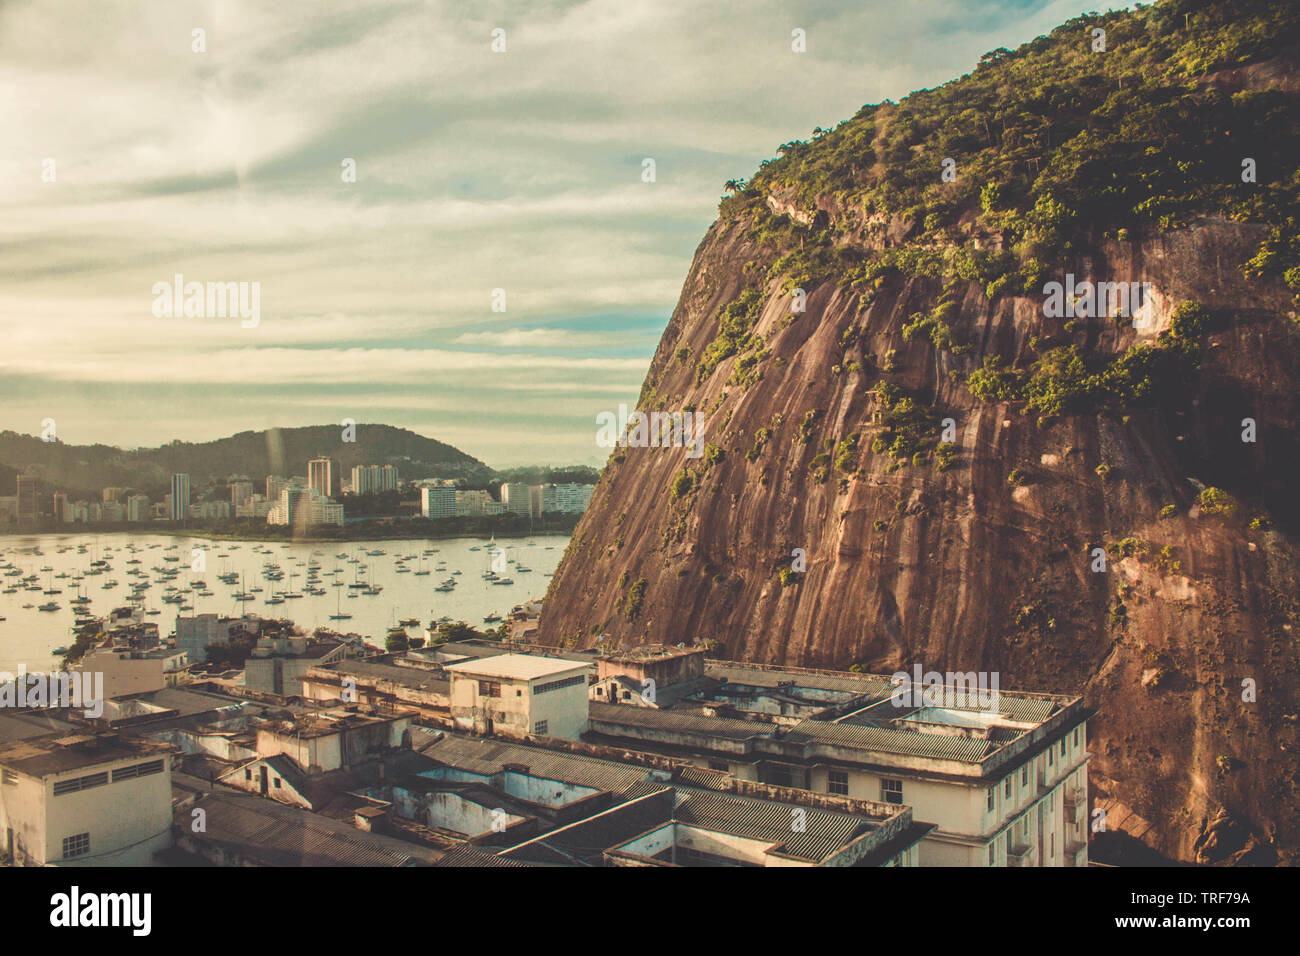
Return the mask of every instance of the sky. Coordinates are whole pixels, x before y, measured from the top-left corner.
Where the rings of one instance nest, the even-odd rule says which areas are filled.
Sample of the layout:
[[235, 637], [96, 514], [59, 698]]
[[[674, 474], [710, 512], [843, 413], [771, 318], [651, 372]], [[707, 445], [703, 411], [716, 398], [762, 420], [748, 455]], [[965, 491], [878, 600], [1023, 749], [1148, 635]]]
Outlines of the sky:
[[[452, 444], [494, 466], [604, 463], [595, 416], [634, 401], [727, 179], [748, 177], [780, 144], [851, 117], [860, 107], [961, 76], [990, 48], [1016, 46], [1093, 7], [1076, 0], [928, 0], [707, 3], [691, 0], [337, 2], [0, 0], [0, 428], [39, 435], [50, 418], [59, 441], [148, 448], [173, 440], [204, 441], [251, 429], [357, 421], [394, 424]], [[167, 315], [158, 290], [179, 274], [185, 283], [242, 283], [259, 294], [256, 321], [233, 315]], [[805, 31], [806, 52], [791, 49], [794, 29]], [[654, 182], [643, 181], [645, 159], [654, 159]]]

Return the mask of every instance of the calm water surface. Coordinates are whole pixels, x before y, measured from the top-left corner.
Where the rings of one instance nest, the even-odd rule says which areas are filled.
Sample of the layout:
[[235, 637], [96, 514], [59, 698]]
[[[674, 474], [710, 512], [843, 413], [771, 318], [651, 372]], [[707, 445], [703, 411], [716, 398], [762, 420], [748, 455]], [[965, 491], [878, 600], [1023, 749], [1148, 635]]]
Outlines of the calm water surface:
[[[309, 632], [318, 625], [361, 634], [380, 644], [394, 621], [418, 618], [422, 626], [444, 616], [485, 628], [484, 617], [493, 613], [505, 616], [515, 604], [543, 596], [569, 538], [561, 533], [502, 539], [496, 544], [505, 554], [494, 557], [488, 539], [474, 538], [289, 543], [249, 541], [214, 541], [200, 538], [126, 533], [95, 535], [82, 533], [0, 537], [0, 592], [0, 612], [0, 670], [46, 670], [57, 664], [54, 648], [73, 644], [74, 598], [90, 599], [84, 606], [98, 617], [129, 603], [133, 585], [147, 581], [150, 588], [139, 592], [145, 608], [161, 611], [144, 619], [157, 623], [164, 638], [174, 632], [176, 616], [215, 612], [228, 615], [246, 613], [289, 618]], [[482, 575], [493, 566], [513, 584], [494, 585]], [[367, 582], [383, 589], [373, 596], [351, 585]], [[267, 603], [277, 592], [300, 594], [281, 603]], [[441, 593], [436, 588], [449, 578], [457, 582], [453, 590]], [[195, 548], [202, 549], [203, 569], [195, 571]], [[187, 607], [162, 601], [167, 595], [180, 596]], [[278, 564], [282, 579], [272, 580], [268, 564]], [[307, 581], [312, 563], [318, 565], [315, 584]], [[58, 603], [58, 610], [40, 611], [40, 605]], [[349, 620], [330, 620], [335, 613], [351, 614]], [[325, 594], [308, 594], [308, 587], [325, 590]], [[223, 584], [222, 574], [237, 576]], [[248, 599], [240, 602], [241, 586]]]

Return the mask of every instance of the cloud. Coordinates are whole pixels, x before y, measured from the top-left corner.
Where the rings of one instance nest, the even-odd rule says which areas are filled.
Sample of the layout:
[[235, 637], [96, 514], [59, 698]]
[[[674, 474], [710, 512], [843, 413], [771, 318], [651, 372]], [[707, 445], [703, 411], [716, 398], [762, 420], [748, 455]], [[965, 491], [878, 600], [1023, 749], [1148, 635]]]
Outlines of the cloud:
[[[7, 117], [0, 161], [0, 249], [7, 279], [0, 289], [0, 376], [7, 384], [0, 426], [31, 432], [53, 407], [83, 439], [125, 444], [220, 435], [357, 402], [499, 465], [539, 459], [604, 461], [587, 441], [594, 413], [634, 398], [726, 179], [749, 175], [779, 144], [854, 114], [863, 103], [902, 95], [970, 69], [987, 48], [1017, 45], [1087, 7], [1078, 1], [924, 0], [908, 4], [754, 0], [740, 8], [679, 0], [637, 5], [618, 0], [530, 3], [319, 0], [309, 11], [252, 0], [178, 0], [174, 3], [12, 0], [0, 5], [0, 113]], [[158, 321], [149, 312], [152, 284], [179, 272], [197, 281], [258, 281], [264, 318], [256, 331], [218, 320]], [[808, 53], [791, 52], [790, 32], [807, 30]], [[507, 290], [507, 313], [491, 311], [492, 290]], [[506, 29], [507, 52], [489, 49], [495, 27]], [[656, 182], [640, 180], [645, 157], [656, 160]], [[191, 49], [195, 28], [206, 30], [206, 52]], [[345, 158], [356, 161], [356, 183], [341, 176]], [[55, 182], [41, 179], [46, 159], [55, 161]]]

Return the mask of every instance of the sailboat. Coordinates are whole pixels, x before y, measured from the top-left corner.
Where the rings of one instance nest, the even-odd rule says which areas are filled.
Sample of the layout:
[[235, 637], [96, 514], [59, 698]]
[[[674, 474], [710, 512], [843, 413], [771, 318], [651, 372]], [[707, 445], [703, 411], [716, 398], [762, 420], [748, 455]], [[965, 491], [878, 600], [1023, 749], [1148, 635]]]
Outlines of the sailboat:
[[351, 619], [352, 615], [347, 613], [341, 612], [341, 591], [336, 591], [336, 613], [328, 616], [330, 620], [346, 620]]

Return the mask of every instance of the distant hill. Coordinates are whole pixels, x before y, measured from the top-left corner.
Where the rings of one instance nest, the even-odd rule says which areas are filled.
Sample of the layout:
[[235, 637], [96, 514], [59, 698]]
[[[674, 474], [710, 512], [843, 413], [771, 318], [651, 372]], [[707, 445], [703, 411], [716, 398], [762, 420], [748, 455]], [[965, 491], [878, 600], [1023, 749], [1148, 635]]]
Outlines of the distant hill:
[[328, 425], [249, 431], [206, 443], [173, 442], [158, 448], [127, 450], [101, 444], [81, 446], [42, 441], [39, 437], [8, 431], [0, 432], [0, 475], [10, 476], [0, 493], [14, 494], [11, 469], [30, 470], [52, 485], [96, 489], [108, 486], [130, 487], [160, 494], [167, 487], [172, 473], [188, 473], [195, 485], [232, 475], [246, 475], [257, 482], [270, 474], [305, 475], [308, 459], [327, 455], [338, 461], [345, 473], [356, 464], [394, 464], [403, 478], [480, 476], [492, 474], [484, 463], [443, 442], [421, 436], [409, 430], [381, 424], [357, 424], [354, 442], [343, 442], [341, 426]]

